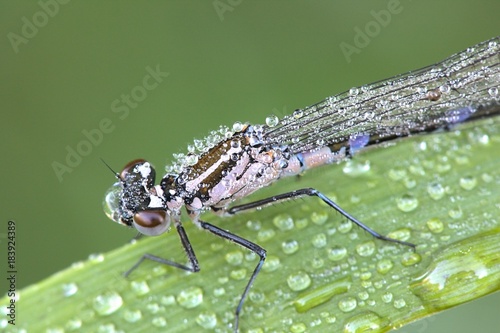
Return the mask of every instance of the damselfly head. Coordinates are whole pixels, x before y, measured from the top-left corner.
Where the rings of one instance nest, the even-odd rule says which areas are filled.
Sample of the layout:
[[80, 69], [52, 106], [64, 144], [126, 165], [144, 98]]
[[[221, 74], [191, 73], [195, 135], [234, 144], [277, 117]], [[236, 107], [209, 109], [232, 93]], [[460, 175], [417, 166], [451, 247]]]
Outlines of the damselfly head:
[[134, 227], [140, 232], [146, 235], [157, 235], [163, 233], [169, 228], [170, 222], [170, 217], [165, 207], [161, 187], [154, 187], [155, 177], [155, 171], [150, 163], [142, 159], [138, 159], [127, 164], [119, 174], [117, 174], [118, 181], [109, 188], [105, 195], [103, 204], [106, 215], [112, 220], [123, 225], [130, 227]]

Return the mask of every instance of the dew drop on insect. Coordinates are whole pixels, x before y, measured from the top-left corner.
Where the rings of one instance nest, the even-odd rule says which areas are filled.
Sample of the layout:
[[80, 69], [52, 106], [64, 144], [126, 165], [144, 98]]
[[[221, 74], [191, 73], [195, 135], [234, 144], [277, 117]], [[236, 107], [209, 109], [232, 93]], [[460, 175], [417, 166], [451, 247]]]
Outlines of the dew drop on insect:
[[265, 121], [267, 126], [272, 127], [276, 127], [274, 126], [278, 125], [279, 121], [278, 117], [274, 115], [272, 115], [267, 117], [266, 117]]
[[498, 88], [496, 87], [492, 87], [488, 89], [488, 92], [490, 96], [494, 97], [498, 96]]
[[359, 89], [355, 87], [351, 88], [349, 91], [349, 95], [354, 96], [358, 95], [359, 93]]
[[303, 110], [299, 109], [295, 110], [292, 114], [292, 116], [296, 119], [298, 119], [302, 117], [303, 115]]

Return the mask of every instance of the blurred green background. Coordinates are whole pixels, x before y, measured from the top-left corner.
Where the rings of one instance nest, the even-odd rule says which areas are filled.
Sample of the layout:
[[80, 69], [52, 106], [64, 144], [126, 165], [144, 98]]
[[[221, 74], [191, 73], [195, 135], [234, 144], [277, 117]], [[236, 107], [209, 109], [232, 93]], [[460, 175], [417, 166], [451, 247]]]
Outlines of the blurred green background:
[[[17, 224], [17, 250], [18, 288], [27, 286], [95, 253], [109, 251], [130, 240], [134, 233], [109, 222], [102, 212], [101, 202], [104, 192], [115, 180], [101, 161], [100, 157], [117, 170], [130, 160], [140, 157], [150, 160], [161, 171], [173, 153], [184, 151], [187, 144], [223, 124], [231, 125], [236, 120], [260, 123], [272, 113], [280, 116], [339, 92], [439, 61], [455, 52], [499, 34], [500, 1], [440, 1], [244, 1], [70, 1], [43, 0], [35, 1], [2, 1], [0, 5], [0, 23], [2, 34], [0, 53], [1, 152], [0, 230], [1, 254], [5, 251], [6, 222], [13, 218]], [[500, 295], [496, 294], [405, 328], [399, 332], [468, 332], [480, 327], [499, 327], [498, 310]], [[367, 24], [375, 30], [358, 52], [347, 56], [340, 47], [343, 42], [355, 46], [356, 29], [364, 30]], [[74, 158], [68, 172], [55, 173], [54, 164], [67, 165], [68, 149], [85, 151], [80, 161]], [[380, 24], [372, 13], [389, 10], [394, 12]], [[163, 72], [156, 80], [145, 77], [155, 70]], [[100, 125], [107, 133], [95, 134]], [[90, 144], [85, 132], [94, 134]], [[6, 257], [0, 259], [3, 273]], [[2, 281], [0, 292], [4, 293], [6, 286]]]

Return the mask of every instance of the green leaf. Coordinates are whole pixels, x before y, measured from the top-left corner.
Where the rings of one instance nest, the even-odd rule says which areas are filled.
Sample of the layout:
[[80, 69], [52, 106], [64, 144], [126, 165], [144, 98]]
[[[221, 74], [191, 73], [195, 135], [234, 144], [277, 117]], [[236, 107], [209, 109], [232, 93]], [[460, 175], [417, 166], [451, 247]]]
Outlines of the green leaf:
[[[301, 177], [286, 179], [258, 192], [254, 199], [305, 187], [314, 187], [326, 194], [346, 210], [380, 233], [417, 244], [417, 250], [375, 239], [314, 198], [304, 198], [224, 219], [208, 214], [204, 218], [263, 246], [268, 252], [267, 260], [244, 305], [240, 322], [241, 332], [382, 332], [493, 292], [500, 288], [499, 166], [500, 120], [492, 119], [464, 125], [452, 131], [413, 137], [360, 153], [353, 160], [311, 171]], [[52, 330], [99, 332], [183, 332], [204, 331], [231, 332], [235, 307], [257, 261], [256, 256], [244, 249], [197, 229], [185, 218], [185, 226], [202, 268], [200, 273], [194, 274], [146, 261], [126, 279], [121, 275], [146, 252], [183, 263], [187, 261], [175, 232], [157, 237], [146, 238], [108, 253], [94, 256], [21, 291], [16, 310], [19, 317], [15, 327], [2, 321], [2, 329], [11, 332], [44, 332]], [[9, 303], [5, 296], [0, 302], [2, 309]]]

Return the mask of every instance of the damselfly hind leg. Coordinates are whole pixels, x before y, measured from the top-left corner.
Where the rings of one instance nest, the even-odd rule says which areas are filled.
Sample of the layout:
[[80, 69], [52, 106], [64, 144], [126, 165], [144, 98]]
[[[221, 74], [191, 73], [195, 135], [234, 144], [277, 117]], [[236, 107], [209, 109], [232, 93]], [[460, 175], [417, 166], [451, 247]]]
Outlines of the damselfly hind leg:
[[246, 239], [222, 229], [203, 221], [199, 221], [199, 225], [204, 229], [212, 233], [217, 236], [221, 237], [246, 248], [258, 255], [260, 257], [259, 261], [254, 270], [242, 294], [239, 302], [235, 312], [234, 332], [238, 332], [239, 322], [239, 316], [243, 306], [245, 300], [248, 294], [250, 289], [261, 269], [265, 261], [266, 257], [266, 250], [258, 245]]
[[235, 214], [242, 211], [267, 206], [278, 202], [296, 198], [303, 196], [313, 196], [317, 197], [350, 221], [369, 233], [374, 237], [381, 240], [401, 244], [415, 249], [416, 245], [412, 243], [392, 238], [382, 235], [369, 227], [354, 217], [325, 195], [314, 188], [305, 188], [289, 192], [288, 192], [253, 202], [232, 207], [226, 211], [230, 214]]

